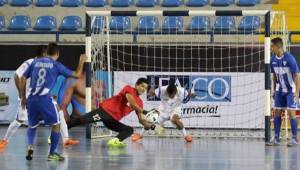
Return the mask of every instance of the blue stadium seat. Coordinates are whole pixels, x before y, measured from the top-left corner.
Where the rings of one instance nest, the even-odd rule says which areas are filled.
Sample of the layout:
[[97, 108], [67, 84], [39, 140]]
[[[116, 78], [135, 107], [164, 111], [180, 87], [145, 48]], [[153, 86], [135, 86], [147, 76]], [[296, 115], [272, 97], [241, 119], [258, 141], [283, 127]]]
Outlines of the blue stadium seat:
[[140, 31], [153, 31], [158, 29], [159, 27], [159, 22], [157, 17], [153, 16], [142, 16], [144, 17], [140, 17], [138, 23], [137, 29]]
[[163, 0], [162, 4], [161, 5], [161, 6], [166, 7], [178, 7], [182, 5], [183, 4], [183, 0]]
[[31, 21], [29, 17], [28, 16], [20, 15], [16, 15], [18, 16], [13, 16], [10, 21], [10, 23], [8, 27], [8, 29], [13, 30], [25, 30], [31, 27]]
[[113, 17], [112, 18], [110, 24], [110, 29], [113, 30], [126, 30], [130, 28], [131, 26], [131, 22], [129, 17], [127, 16], [115, 16]]
[[250, 31], [254, 31], [260, 28], [261, 24], [261, 20], [259, 16], [246, 16], [241, 19], [243, 20], [241, 20], [239, 25], [238, 30]]
[[211, 3], [212, 6], [228, 6], [234, 3], [234, 0], [212, 0]]
[[179, 30], [183, 28], [183, 17], [179, 16], [168, 16], [170, 17], [165, 17], [164, 21], [163, 22], [162, 28], [164, 31], [168, 31]]
[[220, 16], [219, 18], [218, 16], [215, 22], [214, 29], [218, 31], [228, 31], [234, 29], [235, 29], [235, 21], [234, 17], [230, 16]]
[[42, 16], [38, 17], [38, 18], [34, 27], [35, 30], [51, 30], [56, 28], [57, 26], [56, 22], [56, 18], [52, 16]]
[[61, 6], [66, 7], [78, 7], [82, 5], [83, 4], [82, 0], [63, 0], [61, 4]]
[[69, 30], [74, 31], [82, 28], [82, 21], [80, 17], [78, 16], [65, 16], [62, 21], [62, 22], [60, 26], [60, 30]]
[[93, 21], [92, 29], [95, 33], [95, 31], [100, 31], [105, 25], [105, 20], [103, 16], [96, 16], [94, 20]]
[[114, 7], [127, 7], [133, 4], [134, 3], [133, 0], [112, 0], [111, 6]]
[[0, 6], [2, 6], [6, 4], [6, 0], [0, 0]]
[[10, 4], [12, 6], [28, 6], [32, 4], [32, 0], [12, 0]]
[[57, 5], [56, 4], [56, 0], [37, 0], [36, 2], [36, 6], [43, 7], [49, 7]]
[[198, 30], [196, 31], [203, 30], [209, 30], [211, 27], [210, 18], [206, 16], [194, 16], [191, 20], [191, 22], [189, 28], [191, 30]]
[[255, 5], [260, 3], [260, 0], [239, 0], [237, 4], [237, 5], [242, 6], [255, 6]]
[[4, 16], [0, 16], [0, 30], [4, 28], [5, 28], [5, 20]]
[[199, 7], [204, 6], [208, 4], [208, 0], [189, 0], [186, 2], [186, 6], [195, 7]]
[[139, 0], [136, 2], [136, 6], [141, 7], [153, 7], [158, 4], [158, 0]]
[[89, 7], [103, 7], [107, 4], [107, 0], [87, 0], [86, 6]]

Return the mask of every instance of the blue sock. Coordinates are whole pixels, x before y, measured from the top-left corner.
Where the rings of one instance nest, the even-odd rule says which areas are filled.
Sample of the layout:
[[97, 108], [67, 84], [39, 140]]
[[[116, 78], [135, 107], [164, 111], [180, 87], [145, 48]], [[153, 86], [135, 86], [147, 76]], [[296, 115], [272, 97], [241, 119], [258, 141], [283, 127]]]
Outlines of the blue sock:
[[298, 125], [297, 118], [293, 117], [290, 119], [291, 128], [293, 137], [293, 138], [297, 140]]
[[33, 145], [34, 143], [36, 131], [36, 128], [28, 128], [27, 131], [28, 145]]
[[277, 140], [281, 139], [280, 138], [281, 122], [281, 116], [275, 116], [274, 119], [274, 127], [276, 141]]
[[57, 147], [59, 141], [60, 133], [58, 132], [51, 131], [51, 138], [50, 136], [51, 140], [50, 153], [51, 154], [53, 154], [55, 151]]
[[281, 124], [281, 116], [275, 116], [274, 119], [274, 124], [275, 136], [276, 140], [279, 140], [280, 138]]

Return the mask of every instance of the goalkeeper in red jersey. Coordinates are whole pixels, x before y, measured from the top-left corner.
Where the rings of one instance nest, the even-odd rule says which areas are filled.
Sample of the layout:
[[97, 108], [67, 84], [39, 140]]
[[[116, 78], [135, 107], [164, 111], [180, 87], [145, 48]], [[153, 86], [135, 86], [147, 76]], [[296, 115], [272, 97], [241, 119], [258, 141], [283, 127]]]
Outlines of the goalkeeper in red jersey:
[[144, 126], [145, 129], [154, 129], [156, 125], [152, 125], [147, 122], [144, 116], [147, 112], [147, 111], [143, 109], [143, 101], [139, 96], [146, 92], [148, 88], [148, 84], [147, 79], [143, 78], [139, 78], [136, 82], [134, 87], [127, 85], [116, 95], [112, 97], [105, 100], [99, 104], [99, 108], [92, 111], [84, 115], [72, 120], [68, 124], [69, 128], [73, 127], [77, 125], [102, 121], [105, 126], [109, 129], [114, 131], [118, 133], [116, 137], [109, 140], [108, 143], [109, 146], [123, 147], [127, 145], [122, 141], [131, 136], [133, 132], [133, 128], [120, 122], [121, 119], [129, 114], [135, 110], [140, 123]]

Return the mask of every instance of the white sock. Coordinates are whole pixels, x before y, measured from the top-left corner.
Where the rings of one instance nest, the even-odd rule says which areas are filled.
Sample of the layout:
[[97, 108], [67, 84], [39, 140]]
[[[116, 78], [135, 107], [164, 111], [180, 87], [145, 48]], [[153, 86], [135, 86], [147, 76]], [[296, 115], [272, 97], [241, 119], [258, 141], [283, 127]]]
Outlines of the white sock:
[[184, 137], [187, 136], [187, 133], [184, 127], [182, 130], [181, 130]]
[[65, 142], [69, 137], [68, 128], [65, 120], [63, 111], [61, 110], [59, 111], [60, 119], [60, 131], [62, 138], [64, 144]]
[[16, 120], [12, 121], [14, 122], [11, 122], [8, 128], [4, 137], [4, 141], [5, 140], [9, 141], [11, 137], [15, 134], [17, 130], [21, 125], [21, 123]]

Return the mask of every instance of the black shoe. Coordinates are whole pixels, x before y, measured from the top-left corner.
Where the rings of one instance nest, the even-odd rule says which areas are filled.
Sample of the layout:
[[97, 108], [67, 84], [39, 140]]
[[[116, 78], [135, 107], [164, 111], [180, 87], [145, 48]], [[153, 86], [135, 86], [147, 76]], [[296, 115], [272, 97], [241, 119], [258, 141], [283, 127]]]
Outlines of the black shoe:
[[28, 149], [27, 153], [26, 160], [30, 160], [28, 161], [32, 160], [33, 156], [33, 151], [34, 153], [33, 149]]

